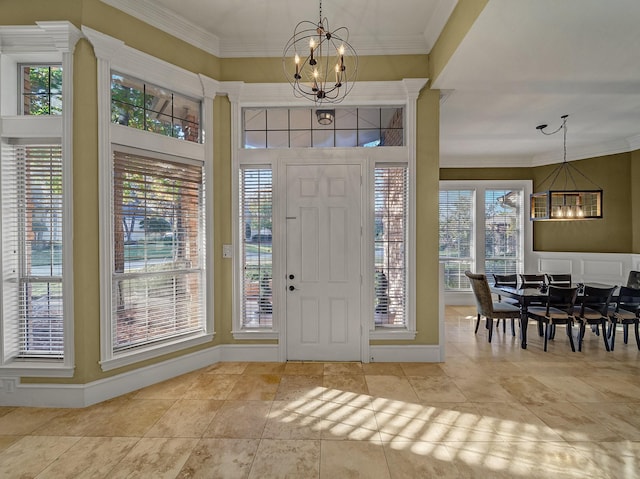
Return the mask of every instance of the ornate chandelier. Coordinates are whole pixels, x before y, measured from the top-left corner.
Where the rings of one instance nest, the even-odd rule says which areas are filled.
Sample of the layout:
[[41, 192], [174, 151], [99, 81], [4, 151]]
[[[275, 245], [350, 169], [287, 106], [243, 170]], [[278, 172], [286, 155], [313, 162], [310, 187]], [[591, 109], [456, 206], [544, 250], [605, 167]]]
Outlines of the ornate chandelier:
[[319, 19], [317, 23], [309, 21], [301, 21], [295, 27], [293, 36], [286, 43], [283, 53], [283, 69], [296, 97], [309, 99], [319, 105], [325, 103], [340, 103], [353, 88], [357, 74], [358, 56], [349, 42], [349, 30], [345, 27], [340, 27], [333, 31], [330, 30], [327, 18], [322, 16], [322, 0], [319, 1]]
[[[602, 204], [603, 190], [576, 167], [567, 162], [567, 148], [566, 144], [567, 128], [566, 124], [568, 115], [563, 115], [561, 125], [555, 130], [551, 132], [544, 131], [548, 125], [544, 124], [535, 128], [545, 135], [552, 135], [563, 130], [563, 162], [553, 169], [549, 175], [541, 182], [540, 187], [551, 180], [548, 190], [532, 194], [530, 200], [531, 213], [530, 220], [578, 220], [602, 218]], [[597, 189], [578, 189], [574, 175], [579, 175], [593, 185]], [[564, 178], [564, 183], [561, 188], [554, 188], [556, 180]], [[572, 185], [572, 189], [567, 188]]]

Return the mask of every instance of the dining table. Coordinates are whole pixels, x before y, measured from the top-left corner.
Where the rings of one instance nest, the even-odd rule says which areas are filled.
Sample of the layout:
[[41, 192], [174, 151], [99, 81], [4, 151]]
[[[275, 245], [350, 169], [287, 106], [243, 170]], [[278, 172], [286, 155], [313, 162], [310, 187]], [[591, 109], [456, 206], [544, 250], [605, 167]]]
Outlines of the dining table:
[[[490, 286], [491, 292], [498, 295], [516, 300], [521, 310], [521, 323], [520, 332], [521, 348], [526, 350], [527, 346], [528, 312], [529, 306], [533, 304], [546, 304], [548, 296], [546, 288], [521, 288], [509, 286], [495, 286]], [[585, 285], [601, 288], [613, 287], [610, 284], [591, 283], [582, 283], [576, 284], [578, 291], [578, 299], [575, 303], [579, 303], [580, 298]], [[542, 337], [542, 324], [539, 324], [539, 333]]]

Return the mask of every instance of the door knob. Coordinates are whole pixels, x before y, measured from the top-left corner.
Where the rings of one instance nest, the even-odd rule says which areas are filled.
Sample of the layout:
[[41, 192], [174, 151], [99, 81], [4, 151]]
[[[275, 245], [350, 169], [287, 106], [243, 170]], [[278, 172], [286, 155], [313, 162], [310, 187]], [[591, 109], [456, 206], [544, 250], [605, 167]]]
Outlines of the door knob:
[[295, 286], [291, 285], [287, 288], [291, 291], [294, 291], [296, 289]]
[[288, 277], [291, 281], [292, 280], [296, 277], [292, 274], [289, 274]]

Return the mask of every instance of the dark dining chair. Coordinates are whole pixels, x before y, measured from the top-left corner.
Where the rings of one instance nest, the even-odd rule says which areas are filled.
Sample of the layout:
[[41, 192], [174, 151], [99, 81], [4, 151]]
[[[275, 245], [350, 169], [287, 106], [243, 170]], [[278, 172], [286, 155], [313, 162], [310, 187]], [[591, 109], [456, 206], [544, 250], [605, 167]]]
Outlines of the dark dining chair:
[[637, 346], [640, 351], [639, 321], [640, 307], [640, 289], [630, 288], [624, 286], [620, 288], [614, 310], [609, 316], [610, 325], [609, 334], [610, 349], [613, 351], [615, 346], [615, 336], [617, 324], [623, 325], [624, 343], [628, 344], [628, 333], [629, 325], [633, 323]]
[[626, 287], [636, 289], [640, 289], [640, 271], [630, 271], [628, 277]]
[[547, 351], [548, 340], [553, 338], [553, 334], [556, 325], [566, 325], [567, 335], [569, 339], [572, 351], [576, 352], [572, 332], [572, 328], [574, 320], [574, 310], [577, 294], [577, 288], [573, 287], [561, 287], [552, 285], [548, 286], [546, 304], [539, 306], [530, 306], [527, 311], [528, 317], [538, 322], [540, 326], [544, 326], [543, 337], [544, 335], [544, 351]]
[[547, 284], [552, 285], [559, 286], [572, 287], [572, 279], [571, 274], [546, 274]]
[[465, 271], [465, 275], [469, 278], [474, 295], [477, 307], [477, 320], [475, 328], [475, 333], [477, 334], [481, 317], [484, 316], [487, 322], [488, 336], [488, 342], [491, 342], [493, 331], [493, 319], [512, 319], [512, 329], [515, 333], [515, 326], [513, 326], [513, 322], [520, 317], [520, 308], [511, 304], [505, 302], [493, 301], [488, 281], [485, 274], [476, 274], [469, 271]]
[[546, 278], [544, 274], [520, 274], [521, 283], [520, 286], [522, 288], [538, 288], [546, 284]]
[[583, 295], [577, 300], [579, 304], [576, 304], [574, 308], [574, 317], [579, 324], [578, 347], [578, 351], [581, 351], [586, 328], [586, 325], [591, 325], [596, 333], [600, 335], [600, 328], [606, 351], [610, 351], [609, 342], [607, 338], [606, 329], [610, 313], [614, 311], [610, 309], [610, 303], [616, 286], [603, 288], [585, 285]]
[[[506, 286], [510, 287], [517, 288], [517, 284], [518, 280], [517, 274], [507, 274], [503, 275], [497, 274], [493, 274], [494, 280], [494, 286], [498, 287], [501, 286]], [[505, 298], [504, 301], [499, 293], [497, 296], [499, 302], [503, 301], [511, 304], [518, 305], [518, 301], [510, 298]], [[512, 323], [512, 333], [515, 337], [515, 325], [513, 320]], [[503, 321], [503, 332], [506, 332], [506, 322]], [[496, 324], [496, 328], [498, 328], [500, 324], [500, 319], [497, 319]]]

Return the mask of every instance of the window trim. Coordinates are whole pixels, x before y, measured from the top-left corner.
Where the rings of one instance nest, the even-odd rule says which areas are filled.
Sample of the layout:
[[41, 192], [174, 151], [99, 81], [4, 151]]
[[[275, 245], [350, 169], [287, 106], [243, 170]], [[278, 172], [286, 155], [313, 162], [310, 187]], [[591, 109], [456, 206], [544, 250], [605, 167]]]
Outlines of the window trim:
[[[533, 262], [533, 229], [532, 222], [528, 221], [527, 206], [527, 200], [532, 191], [532, 180], [440, 180], [439, 185], [439, 190], [473, 190], [475, 198], [474, 203], [473, 232], [473, 271], [483, 273], [485, 256], [484, 228], [485, 208], [485, 191], [500, 189], [518, 189], [523, 192], [522, 225], [521, 234], [522, 264], [525, 271], [537, 269]], [[467, 297], [472, 294], [471, 289], [467, 290], [445, 290], [446, 303], [455, 304], [456, 298]], [[482, 218], [481, 223], [477, 218]]]
[[[0, 136], [7, 138], [56, 138], [62, 144], [63, 178], [63, 247], [64, 355], [63, 360], [4, 360], [4, 340], [0, 340], [0, 373], [4, 376], [39, 377], [73, 377], [75, 370], [74, 321], [73, 219], [73, 69], [75, 45], [83, 34], [69, 21], [43, 21], [34, 26], [0, 26], [0, 42], [3, 46], [0, 52], [0, 72], [2, 76], [1, 105]], [[28, 116], [18, 115], [18, 100], [12, 101], [13, 97], [18, 95], [18, 64], [31, 62], [62, 63], [63, 75], [62, 86], [63, 108], [62, 115]]]
[[[205, 76], [193, 73], [127, 46], [122, 41], [83, 26], [82, 31], [93, 46], [97, 58], [98, 106], [98, 128], [100, 247], [100, 364], [103, 371], [110, 370], [210, 342], [215, 336], [213, 294], [214, 290], [213, 251], [213, 135], [213, 100], [221, 84]], [[157, 157], [166, 155], [199, 161], [204, 164], [205, 172], [205, 265], [205, 330], [200, 336], [151, 346], [146, 349], [114, 356], [110, 343], [111, 311], [111, 275], [113, 231], [110, 218], [111, 201], [112, 144], [117, 144], [119, 149], [128, 147], [138, 151], [147, 150]], [[111, 70], [202, 100], [201, 128], [205, 143], [189, 142], [111, 123]]]

